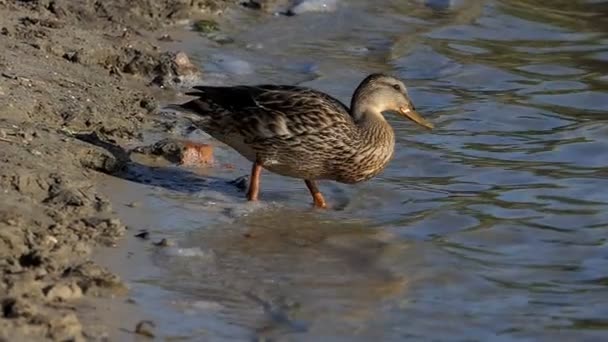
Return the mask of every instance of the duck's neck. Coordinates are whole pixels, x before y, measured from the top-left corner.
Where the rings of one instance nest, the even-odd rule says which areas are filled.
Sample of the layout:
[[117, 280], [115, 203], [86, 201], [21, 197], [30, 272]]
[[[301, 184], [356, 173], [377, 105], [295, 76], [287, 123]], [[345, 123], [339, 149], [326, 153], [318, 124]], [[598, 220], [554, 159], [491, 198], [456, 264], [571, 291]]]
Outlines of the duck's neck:
[[355, 121], [363, 142], [370, 147], [375, 147], [392, 152], [394, 144], [394, 132], [390, 124], [386, 120], [381, 113], [368, 111], [366, 111], [359, 114]]
[[359, 132], [359, 151], [360, 157], [369, 156], [379, 164], [386, 164], [393, 155], [395, 144], [395, 135], [391, 126], [386, 120], [383, 115], [377, 112], [366, 111], [360, 113], [355, 121]]
[[393, 129], [382, 114], [382, 108], [377, 105], [375, 101], [366, 101], [370, 98], [365, 87], [360, 85], [355, 92], [351, 101], [351, 114], [355, 122], [359, 129], [362, 153], [376, 153], [380, 156], [388, 156], [388, 160], [392, 155], [395, 141]]
[[392, 127], [388, 123], [381, 115], [372, 113], [363, 113], [356, 122], [357, 130], [356, 136], [352, 139], [352, 154], [348, 154], [342, 171], [337, 178], [338, 181], [348, 183], [355, 183], [367, 180], [381, 172], [391, 159], [393, 154], [395, 141]]

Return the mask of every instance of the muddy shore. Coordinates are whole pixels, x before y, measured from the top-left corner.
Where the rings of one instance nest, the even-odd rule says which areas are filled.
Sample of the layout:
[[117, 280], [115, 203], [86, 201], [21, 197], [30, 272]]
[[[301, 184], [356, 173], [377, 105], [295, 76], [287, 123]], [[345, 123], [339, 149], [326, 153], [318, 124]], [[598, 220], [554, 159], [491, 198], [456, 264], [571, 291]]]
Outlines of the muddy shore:
[[123, 296], [128, 291], [119, 278], [88, 259], [95, 245], [113, 245], [128, 229], [115, 216], [109, 202], [96, 188], [96, 179], [100, 173], [112, 174], [121, 170], [126, 160], [107, 146], [118, 146], [138, 140], [142, 128], [158, 110], [157, 98], [170, 95], [184, 78], [201, 76], [199, 71], [180, 62], [183, 56], [161, 51], [156, 44], [159, 39], [166, 39], [162, 29], [198, 16], [220, 18], [223, 10], [236, 2], [227, 0], [185, 1], [174, 0], [152, 1], [147, 0], [79, 1], [44, 0], [22, 1], [0, 0], [0, 220], [0, 340], [82, 340], [99, 338], [87, 329], [77, 300], [85, 296]]

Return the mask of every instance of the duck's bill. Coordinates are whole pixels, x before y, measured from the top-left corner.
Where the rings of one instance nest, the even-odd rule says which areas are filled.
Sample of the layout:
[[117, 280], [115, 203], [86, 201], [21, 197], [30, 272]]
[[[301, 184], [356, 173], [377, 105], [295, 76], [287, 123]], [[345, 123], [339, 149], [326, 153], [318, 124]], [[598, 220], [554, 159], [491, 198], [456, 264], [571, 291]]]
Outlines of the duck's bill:
[[401, 107], [400, 112], [405, 116], [416, 123], [429, 129], [433, 129], [434, 125], [422, 117], [419, 113], [412, 109], [405, 107]]

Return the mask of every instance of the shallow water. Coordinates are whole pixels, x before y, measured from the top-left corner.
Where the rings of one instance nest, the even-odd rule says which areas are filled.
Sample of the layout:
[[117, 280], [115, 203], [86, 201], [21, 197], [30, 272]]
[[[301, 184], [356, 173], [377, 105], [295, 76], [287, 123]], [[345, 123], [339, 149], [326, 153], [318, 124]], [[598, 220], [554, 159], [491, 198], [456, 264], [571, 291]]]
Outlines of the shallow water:
[[[322, 189], [334, 209], [324, 212], [311, 210], [304, 182], [263, 173], [261, 203], [245, 203], [243, 193], [226, 182], [247, 173], [250, 165], [227, 147], [217, 147], [217, 160], [236, 165], [235, 170], [221, 167], [198, 171], [171, 166], [135, 166], [130, 170], [134, 183], [112, 178], [105, 187], [128, 224], [150, 230], [154, 238], [168, 237], [177, 243], [176, 247], [147, 249], [155, 271], [126, 275], [141, 306], [157, 323], [162, 336], [192, 340], [314, 340], [333, 341], [402, 340], [469, 341], [552, 340], [593, 341], [608, 336], [608, 1], [535, 1], [531, 0], [393, 1], [341, 1], [335, 13], [306, 13], [292, 17], [265, 15], [245, 9], [232, 12], [221, 30], [235, 40], [223, 45], [192, 35], [171, 47], [187, 50], [207, 72], [206, 82], [217, 84], [295, 83], [322, 89], [347, 102], [354, 87], [369, 72], [390, 72], [404, 79], [417, 108], [437, 125], [435, 131], [425, 131], [397, 118], [389, 117], [398, 137], [396, 156], [384, 174], [356, 187], [323, 182]], [[133, 209], [123, 206], [134, 193], [141, 205]]]

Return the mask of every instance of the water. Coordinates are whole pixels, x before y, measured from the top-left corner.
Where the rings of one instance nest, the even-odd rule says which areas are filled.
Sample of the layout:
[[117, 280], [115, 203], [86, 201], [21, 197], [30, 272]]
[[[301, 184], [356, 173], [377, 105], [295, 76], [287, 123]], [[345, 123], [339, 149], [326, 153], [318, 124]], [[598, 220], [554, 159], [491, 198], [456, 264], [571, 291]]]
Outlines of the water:
[[113, 179], [107, 186], [119, 208], [128, 192], [137, 192], [142, 207], [118, 209], [131, 225], [150, 229], [155, 237], [168, 237], [178, 244], [168, 249], [152, 248], [147, 252], [157, 271], [130, 277], [134, 296], [159, 325], [162, 336], [195, 340], [365, 341], [370, 340], [497, 341], [602, 340], [608, 337], [608, 25], [608, 1], [477, 0], [464, 1], [352, 1], [341, 1], [335, 13], [308, 13], [291, 17], [266, 15], [245, 9], [232, 11], [222, 29], [234, 42], [222, 45], [193, 35], [171, 47], [187, 50], [207, 72], [206, 82], [218, 84], [286, 83], [306, 85], [326, 91], [348, 103], [353, 88], [370, 72], [390, 72], [405, 80], [416, 106], [438, 128], [428, 132], [396, 117], [388, 117], [397, 134], [397, 153], [385, 173], [369, 182], [354, 186], [323, 182], [321, 187], [333, 209], [326, 212], [310, 210], [310, 197], [301, 181], [263, 173], [261, 203], [245, 203], [244, 194], [225, 182], [247, 173], [250, 166], [232, 150], [219, 146], [216, 159], [236, 165], [236, 169], [217, 168], [196, 172], [172, 166], [134, 168], [142, 185]]

